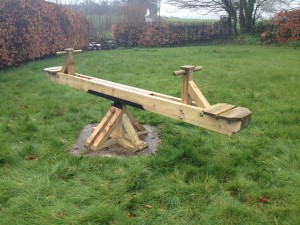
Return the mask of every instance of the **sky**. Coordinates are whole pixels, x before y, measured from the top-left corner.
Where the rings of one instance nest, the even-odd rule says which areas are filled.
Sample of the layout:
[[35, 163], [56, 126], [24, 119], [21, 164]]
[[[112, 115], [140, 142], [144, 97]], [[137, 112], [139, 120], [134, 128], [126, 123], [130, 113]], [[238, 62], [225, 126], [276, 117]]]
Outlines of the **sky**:
[[[201, 12], [200, 10], [196, 11], [190, 10], [184, 9], [186, 10], [181, 9], [179, 10], [175, 7], [166, 3], [162, 2], [161, 5], [161, 16], [172, 17], [176, 17], [194, 19], [219, 19], [220, 17], [220, 15], [213, 13], [208, 14], [206, 15], [204, 11]], [[298, 0], [291, 6], [298, 9], [300, 8], [300, 0]], [[263, 16], [266, 18], [270, 18], [268, 17], [273, 16], [273, 14], [267, 14]]]
[[[165, 0], [162, 0], [161, 3], [161, 8], [160, 15], [162, 16], [171, 17], [175, 17], [193, 19], [219, 19], [221, 15], [217, 15], [216, 13], [205, 14], [205, 10], [201, 12], [200, 10], [196, 11], [184, 9], [180, 9], [180, 10], [173, 6], [166, 3], [165, 4]], [[80, 2], [79, 0], [75, 1], [76, 0], [63, 0], [60, 2]], [[102, 0], [95, 0], [95, 2], [100, 2], [104, 0]], [[295, 4], [295, 6], [299, 4], [300, 0], [297, 0], [298, 3]], [[47, 1], [55, 2], [55, 0], [49, 0]], [[109, 1], [113, 1], [115, 0], [111, 0]], [[85, 0], [81, 0], [83, 1]]]
[[183, 9], [178, 10], [177, 8], [173, 6], [162, 2], [161, 5], [161, 13], [160, 11], [161, 16], [172, 17], [176, 17], [192, 19], [218, 19], [220, 16], [216, 14], [212, 13], [205, 15], [205, 12], [201, 12], [200, 10], [196, 11], [191, 10]]

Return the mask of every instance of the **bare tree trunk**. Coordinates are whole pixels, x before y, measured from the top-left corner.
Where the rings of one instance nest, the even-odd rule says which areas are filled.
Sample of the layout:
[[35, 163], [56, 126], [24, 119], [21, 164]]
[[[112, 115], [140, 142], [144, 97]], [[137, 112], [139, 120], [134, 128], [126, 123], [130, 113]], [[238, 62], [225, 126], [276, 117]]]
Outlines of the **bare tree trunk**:
[[240, 12], [239, 16], [241, 32], [244, 33], [251, 33], [255, 25], [255, 21], [253, 19], [254, 5], [256, 0], [240, 0]]
[[244, 33], [245, 31], [245, 22], [244, 7], [244, 0], [240, 0], [239, 8], [240, 6], [239, 13], [239, 17], [240, 29], [241, 33]]
[[229, 15], [228, 18], [228, 33], [230, 36], [233, 32], [232, 25], [232, 19]]
[[233, 17], [233, 35], [237, 35], [238, 34], [237, 27], [237, 14], [235, 13]]

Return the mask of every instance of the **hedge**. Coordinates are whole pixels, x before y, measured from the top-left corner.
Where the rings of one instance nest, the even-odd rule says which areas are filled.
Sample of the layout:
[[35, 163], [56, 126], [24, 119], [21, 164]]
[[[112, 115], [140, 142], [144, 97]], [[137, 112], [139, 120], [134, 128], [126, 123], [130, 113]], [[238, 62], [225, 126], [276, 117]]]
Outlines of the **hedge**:
[[277, 27], [276, 41], [282, 43], [293, 41], [297, 41], [300, 40], [300, 10], [296, 10], [292, 11], [286, 11], [278, 13], [275, 18], [276, 23]]
[[228, 28], [227, 24], [225, 20], [221, 20], [218, 22], [210, 25], [204, 24], [176, 23], [167, 23], [145, 24], [130, 24], [126, 23], [120, 24], [116, 24], [112, 26], [112, 30], [113, 38], [117, 44], [130, 47], [139, 46], [139, 45], [148, 47], [167, 46], [188, 43], [197, 42], [211, 39], [219, 37], [223, 37], [228, 35]]
[[0, 5], [0, 68], [19, 64], [24, 61], [36, 59], [48, 55], [54, 54], [58, 51], [70, 47], [78, 49], [88, 47], [89, 41], [89, 25], [86, 19], [77, 13], [66, 9], [53, 3], [49, 3], [41, 0], [28, 0], [24, 1], [20, 0], [1, 0]]

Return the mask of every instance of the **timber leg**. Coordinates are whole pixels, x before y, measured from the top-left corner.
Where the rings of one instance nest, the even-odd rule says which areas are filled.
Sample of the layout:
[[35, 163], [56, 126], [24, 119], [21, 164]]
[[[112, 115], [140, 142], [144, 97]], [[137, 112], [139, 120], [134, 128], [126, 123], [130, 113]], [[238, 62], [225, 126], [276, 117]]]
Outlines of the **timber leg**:
[[91, 135], [88, 139], [85, 145], [87, 147], [94, 151], [97, 151], [111, 146], [117, 144], [131, 151], [136, 152], [145, 148], [149, 146], [145, 142], [139, 139], [139, 135], [147, 134], [145, 133], [149, 132], [136, 120], [130, 115], [125, 106], [119, 108], [112, 106], [99, 124], [94, 130]]
[[62, 68], [61, 72], [64, 73], [72, 75], [75, 75], [74, 60], [74, 55], [73, 57], [74, 52], [74, 49], [72, 48], [67, 48], [69, 49], [65, 49], [67, 53], [67, 56], [66, 61]]

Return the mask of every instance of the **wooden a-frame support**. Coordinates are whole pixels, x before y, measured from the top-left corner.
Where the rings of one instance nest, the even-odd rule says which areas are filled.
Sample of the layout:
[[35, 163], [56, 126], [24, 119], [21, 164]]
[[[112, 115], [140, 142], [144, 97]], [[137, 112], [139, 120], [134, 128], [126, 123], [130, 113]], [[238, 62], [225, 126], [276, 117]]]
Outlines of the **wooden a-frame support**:
[[146, 143], [140, 140], [139, 136], [147, 133], [147, 130], [132, 117], [126, 109], [126, 105], [128, 105], [153, 112], [175, 119], [231, 136], [247, 126], [251, 120], [251, 112], [249, 109], [229, 104], [219, 103], [211, 106], [193, 80], [193, 72], [201, 70], [201, 67], [189, 66], [182, 66], [181, 70], [173, 72], [174, 76], [182, 75], [182, 93], [181, 98], [170, 96], [112, 82], [76, 73], [75, 72], [73, 58], [73, 49], [66, 49], [67, 57], [65, 64], [61, 67], [53, 67], [44, 69], [50, 80], [62, 84], [102, 97], [115, 101], [113, 105], [96, 128], [86, 142], [86, 146], [92, 150], [95, 151], [117, 144], [127, 149], [135, 152], [143, 149], [147, 147]]
[[147, 134], [145, 133], [149, 132], [136, 120], [128, 113], [125, 106], [119, 108], [112, 106], [97, 127], [96, 127], [91, 135], [86, 142], [85, 146], [94, 151], [100, 150], [111, 146], [115, 144], [118, 144], [126, 149], [130, 150], [134, 152], [141, 150], [149, 146], [146, 143], [139, 139], [139, 135]]

